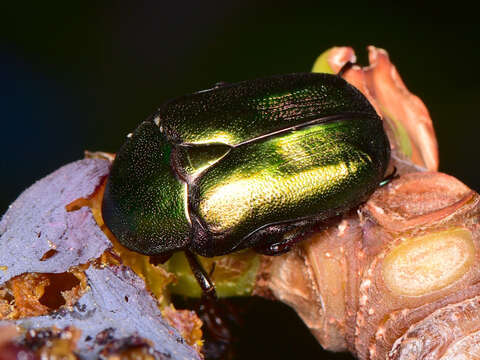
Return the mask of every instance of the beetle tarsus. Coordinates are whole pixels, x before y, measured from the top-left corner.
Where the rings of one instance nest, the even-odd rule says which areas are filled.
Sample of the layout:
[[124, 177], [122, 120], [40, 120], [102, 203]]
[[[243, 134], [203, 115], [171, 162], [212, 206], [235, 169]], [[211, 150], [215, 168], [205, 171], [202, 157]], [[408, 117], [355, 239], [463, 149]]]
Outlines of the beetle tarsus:
[[196, 255], [189, 251], [185, 249], [185, 254], [190, 266], [193, 273], [197, 281], [203, 292], [203, 296], [212, 299], [217, 299], [215, 287], [202, 265], [200, 263]]
[[394, 165], [394, 168], [391, 174], [390, 174], [386, 177], [380, 182], [379, 186], [382, 187], [386, 185], [392, 181], [393, 180], [397, 178], [399, 178], [399, 176], [397, 173], [397, 169]]
[[287, 243], [289, 244], [283, 243], [275, 243], [277, 244], [272, 244], [266, 247], [261, 247], [255, 248], [255, 251], [261, 254], [271, 256], [276, 256], [284, 254], [290, 251], [293, 246], [293, 244]]
[[216, 267], [216, 262], [214, 262], [213, 261], [212, 266], [208, 274], [209, 279], [210, 278], [212, 277]]

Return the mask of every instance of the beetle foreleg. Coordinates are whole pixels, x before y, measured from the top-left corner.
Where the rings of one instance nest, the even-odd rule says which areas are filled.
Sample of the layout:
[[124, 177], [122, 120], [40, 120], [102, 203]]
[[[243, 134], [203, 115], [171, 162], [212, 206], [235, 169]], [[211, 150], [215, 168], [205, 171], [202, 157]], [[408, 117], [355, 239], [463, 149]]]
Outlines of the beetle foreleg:
[[198, 260], [197, 256], [191, 252], [185, 249], [185, 255], [188, 261], [192, 271], [197, 281], [203, 292], [204, 296], [209, 298], [216, 299], [216, 294], [215, 287], [209, 277], [205, 270]]

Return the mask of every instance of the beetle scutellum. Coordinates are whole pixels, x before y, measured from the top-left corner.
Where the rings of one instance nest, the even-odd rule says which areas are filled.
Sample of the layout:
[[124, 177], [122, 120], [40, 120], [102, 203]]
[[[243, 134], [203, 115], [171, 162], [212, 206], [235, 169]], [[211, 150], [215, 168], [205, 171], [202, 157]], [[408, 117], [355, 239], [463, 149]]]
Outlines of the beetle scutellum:
[[390, 147], [380, 119], [369, 102], [360, 92], [337, 75], [306, 73], [298, 73], [223, 85], [168, 101], [149, 119], [140, 124], [118, 152], [106, 186], [102, 210], [105, 223], [122, 244], [132, 250], [149, 255], [162, 254], [179, 250], [185, 251], [199, 283], [206, 292], [214, 290], [194, 254], [210, 257], [248, 248], [272, 255], [287, 251], [307, 229], [317, 222], [352, 209], [367, 199], [383, 179], [390, 158]]

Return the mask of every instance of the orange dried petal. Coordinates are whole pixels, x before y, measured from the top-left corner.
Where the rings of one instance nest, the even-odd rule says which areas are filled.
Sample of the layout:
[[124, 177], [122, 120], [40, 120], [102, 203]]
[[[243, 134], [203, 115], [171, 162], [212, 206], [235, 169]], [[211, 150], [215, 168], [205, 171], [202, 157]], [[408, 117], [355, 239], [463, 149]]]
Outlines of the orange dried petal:
[[[363, 93], [374, 107], [379, 115], [384, 119], [384, 126], [389, 137], [392, 149], [392, 157], [398, 162], [408, 161], [422, 168], [434, 171], [438, 169], [439, 164], [438, 147], [432, 122], [428, 111], [422, 100], [413, 94], [407, 89], [396, 68], [390, 61], [388, 54], [385, 50], [371, 46], [368, 48], [370, 65], [366, 67], [355, 65], [342, 76]], [[349, 47], [333, 47], [318, 59], [328, 64], [327, 68], [336, 74], [348, 60], [354, 62], [356, 58], [353, 49]], [[315, 63], [314, 70], [321, 68]]]

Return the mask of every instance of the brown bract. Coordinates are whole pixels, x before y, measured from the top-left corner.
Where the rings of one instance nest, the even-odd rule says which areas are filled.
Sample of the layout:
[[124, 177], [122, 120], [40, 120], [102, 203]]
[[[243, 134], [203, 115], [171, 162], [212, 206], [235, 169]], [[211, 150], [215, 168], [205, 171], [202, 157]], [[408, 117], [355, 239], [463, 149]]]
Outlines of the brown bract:
[[407, 332], [400, 338], [395, 343], [392, 349], [388, 354], [387, 359], [406, 359], [410, 358], [435, 359], [439, 358], [443, 360], [452, 359], [478, 359], [480, 352], [480, 313], [478, 310], [480, 306], [480, 297], [475, 297], [458, 303], [446, 306], [446, 307], [434, 312], [423, 320], [411, 326]]

